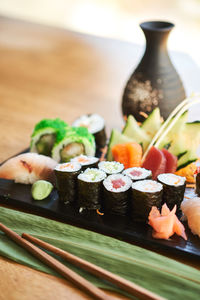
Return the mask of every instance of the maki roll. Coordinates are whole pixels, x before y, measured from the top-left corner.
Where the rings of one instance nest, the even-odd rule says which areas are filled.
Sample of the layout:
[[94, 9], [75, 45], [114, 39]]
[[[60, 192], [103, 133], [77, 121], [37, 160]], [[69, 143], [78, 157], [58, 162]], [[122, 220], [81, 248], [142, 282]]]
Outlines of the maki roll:
[[94, 156], [96, 150], [95, 145], [94, 136], [88, 132], [87, 128], [82, 127], [72, 128], [66, 132], [66, 133], [62, 140], [55, 144], [52, 150], [52, 158], [58, 162], [67, 162], [71, 160], [73, 158], [82, 154], [90, 156]]
[[85, 170], [85, 171], [78, 175], [78, 193], [79, 207], [81, 208], [85, 208], [89, 210], [93, 210], [100, 209], [101, 205], [102, 187], [102, 182], [106, 177], [106, 173], [96, 168], [89, 168]]
[[88, 168], [96, 168], [98, 164], [99, 160], [99, 158], [92, 156], [81, 155], [77, 156], [72, 159], [71, 158], [71, 162], [77, 162], [81, 164], [82, 168], [82, 170], [84, 170]]
[[60, 201], [65, 202], [63, 203], [68, 204], [74, 202], [76, 198], [77, 182], [77, 176], [80, 174], [81, 170], [81, 166], [79, 163], [75, 162], [74, 163], [70, 162], [68, 163], [58, 164], [55, 168], [54, 170], [56, 178], [56, 185], [58, 192]]
[[157, 179], [163, 186], [163, 202], [165, 202], [171, 211], [173, 209], [174, 205], [177, 205], [177, 211], [180, 207], [180, 205], [183, 200], [184, 196], [185, 189], [186, 185], [186, 178], [181, 176], [176, 175], [171, 173], [165, 173], [158, 175]]
[[54, 145], [54, 144], [59, 142], [65, 136], [66, 132], [69, 127], [65, 122], [57, 118], [58, 119], [44, 119], [37, 123], [31, 136], [30, 152], [34, 152], [45, 155], [50, 156], [51, 156], [51, 152]]
[[143, 180], [141, 181], [137, 181], [133, 183], [132, 184], [132, 216], [134, 221], [147, 221], [148, 217], [150, 211], [152, 206], [157, 206], [155, 207], [161, 208], [162, 202], [163, 187], [162, 184], [158, 183], [157, 181], [151, 180]]
[[120, 173], [123, 171], [124, 167], [125, 166], [121, 163], [114, 161], [101, 161], [98, 165], [99, 169], [103, 170], [106, 174], [110, 175]]
[[103, 207], [105, 212], [113, 214], [122, 215], [122, 216], [127, 215], [129, 208], [129, 203], [130, 189], [132, 182], [130, 178], [121, 174], [112, 174], [114, 175], [109, 175], [103, 182], [104, 189], [103, 194]]
[[133, 168], [129, 168], [123, 171], [123, 174], [131, 178], [133, 182], [141, 180], [150, 179], [152, 178], [152, 173], [151, 171], [144, 168], [138, 167], [131, 167]]
[[200, 195], [200, 173], [197, 173], [196, 178], [196, 192], [198, 195], [199, 197]]
[[106, 145], [106, 141], [105, 122], [104, 120], [100, 115], [96, 114], [87, 114], [89, 115], [84, 115], [79, 118], [73, 122], [72, 126], [77, 127], [86, 127], [90, 133], [94, 135], [96, 144], [98, 147], [102, 148]]

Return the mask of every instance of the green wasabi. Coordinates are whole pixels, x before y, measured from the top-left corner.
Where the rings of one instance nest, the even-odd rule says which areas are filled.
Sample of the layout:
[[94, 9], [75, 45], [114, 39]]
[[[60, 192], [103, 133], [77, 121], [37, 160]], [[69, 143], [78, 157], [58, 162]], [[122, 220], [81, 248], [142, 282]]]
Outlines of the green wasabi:
[[44, 180], [37, 180], [32, 186], [31, 193], [34, 200], [43, 200], [48, 197], [53, 189], [53, 185], [49, 182]]

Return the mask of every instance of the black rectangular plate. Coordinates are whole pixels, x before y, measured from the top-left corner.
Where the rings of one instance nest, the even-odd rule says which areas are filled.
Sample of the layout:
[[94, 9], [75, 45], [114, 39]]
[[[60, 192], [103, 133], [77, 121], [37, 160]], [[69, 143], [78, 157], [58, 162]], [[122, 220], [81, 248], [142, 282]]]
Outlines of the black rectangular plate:
[[[79, 213], [78, 208], [60, 203], [57, 192], [55, 189], [46, 200], [38, 201], [33, 200], [31, 196], [31, 185], [17, 184], [10, 180], [0, 179], [0, 202], [6, 204], [21, 208], [33, 213], [39, 214], [46, 217], [49, 217], [84, 228], [121, 239], [128, 242], [134, 242], [139, 245], [158, 250], [164, 250], [170, 253], [189, 258], [200, 259], [200, 241], [199, 237], [193, 235], [185, 223], [186, 231], [188, 238], [187, 242], [181, 238], [175, 235], [168, 240], [157, 240], [152, 238], [152, 230], [149, 225], [137, 222], [133, 222], [126, 217], [122, 217], [113, 215], [98, 215], [96, 211]], [[194, 190], [188, 188], [186, 192], [188, 194], [194, 194]]]

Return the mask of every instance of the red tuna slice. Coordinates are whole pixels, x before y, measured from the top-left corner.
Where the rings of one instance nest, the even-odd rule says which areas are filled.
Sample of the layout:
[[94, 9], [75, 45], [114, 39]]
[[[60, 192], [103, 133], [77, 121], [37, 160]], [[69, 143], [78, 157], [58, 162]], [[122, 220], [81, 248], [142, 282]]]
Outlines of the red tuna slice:
[[177, 160], [178, 160], [176, 156], [171, 153], [167, 150], [165, 149], [163, 149], [161, 150], [164, 155], [166, 159], [166, 166], [165, 173], [174, 173], [176, 171], [177, 167]]
[[142, 167], [152, 171], [152, 178], [155, 180], [159, 174], [165, 173], [166, 165], [166, 160], [165, 156], [162, 151], [152, 146], [147, 155], [143, 163]]
[[122, 187], [126, 184], [125, 183], [122, 179], [115, 179], [117, 180], [112, 180], [112, 182], [113, 188], [117, 189]]

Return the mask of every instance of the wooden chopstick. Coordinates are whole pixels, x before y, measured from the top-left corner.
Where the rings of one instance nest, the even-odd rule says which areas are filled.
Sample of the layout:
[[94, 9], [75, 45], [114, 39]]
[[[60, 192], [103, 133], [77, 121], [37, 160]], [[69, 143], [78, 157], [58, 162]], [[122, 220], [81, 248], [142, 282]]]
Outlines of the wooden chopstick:
[[93, 299], [108, 300], [114, 300], [114, 297], [112, 297], [106, 294], [101, 290], [85, 279], [71, 270], [54, 258], [49, 255], [45, 252], [34, 245], [30, 242], [26, 240], [10, 229], [1, 223], [0, 224], [0, 230], [2, 231], [13, 240], [18, 244], [24, 248], [29, 252], [35, 256], [40, 260], [48, 265], [54, 269], [64, 277], [69, 280], [83, 290], [93, 297]]
[[28, 234], [24, 233], [23, 232], [22, 237], [53, 253], [60, 256], [68, 261], [73, 264], [87, 271], [100, 278], [102, 278], [116, 285], [120, 288], [126, 291], [130, 294], [135, 296], [143, 300], [163, 300], [164, 298], [153, 293], [127, 280], [108, 271], [87, 261], [80, 258], [66, 251], [64, 251], [52, 245], [32, 236]]

